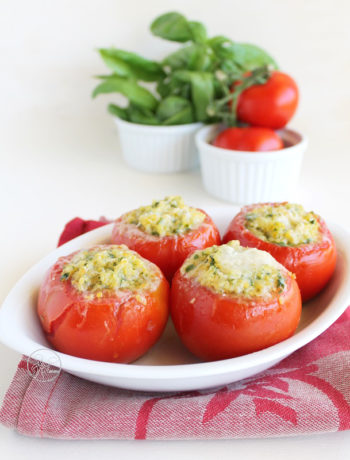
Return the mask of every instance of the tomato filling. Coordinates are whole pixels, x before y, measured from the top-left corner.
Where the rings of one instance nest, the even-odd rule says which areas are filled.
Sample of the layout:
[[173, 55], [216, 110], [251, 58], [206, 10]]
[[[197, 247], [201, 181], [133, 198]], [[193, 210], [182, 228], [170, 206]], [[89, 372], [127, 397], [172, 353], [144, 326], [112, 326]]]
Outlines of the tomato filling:
[[273, 206], [269, 204], [258, 206], [245, 215], [245, 227], [256, 236], [262, 240], [282, 246], [296, 246], [318, 242], [321, 237], [320, 227], [317, 215], [312, 212], [306, 212], [302, 206], [297, 204], [283, 203]]
[[245, 248], [241, 246], [238, 241], [232, 241], [228, 243], [220, 246], [213, 246], [204, 250], [197, 251], [187, 259], [181, 268], [181, 272], [191, 278], [193, 278], [202, 285], [207, 287], [221, 294], [228, 294], [241, 296], [249, 298], [257, 297], [264, 298], [268, 298], [283, 292], [286, 286], [286, 276], [288, 273], [269, 253], [253, 248]]
[[185, 205], [182, 198], [178, 196], [171, 196], [158, 201], [154, 200], [150, 206], [143, 206], [133, 211], [127, 213], [122, 217], [127, 223], [135, 225], [147, 234], [159, 237], [169, 236], [185, 234], [201, 225], [204, 221], [206, 217], [204, 213], [194, 208]]
[[63, 266], [60, 281], [65, 282], [70, 281], [73, 287], [78, 291], [82, 293], [92, 294], [98, 297], [102, 297], [104, 291], [111, 291], [124, 290], [135, 291], [150, 288], [156, 277], [156, 272], [149, 262], [142, 258], [135, 252], [130, 250], [125, 245], [110, 245], [106, 247], [101, 246], [87, 250], [83, 250], [76, 253], [70, 261]]

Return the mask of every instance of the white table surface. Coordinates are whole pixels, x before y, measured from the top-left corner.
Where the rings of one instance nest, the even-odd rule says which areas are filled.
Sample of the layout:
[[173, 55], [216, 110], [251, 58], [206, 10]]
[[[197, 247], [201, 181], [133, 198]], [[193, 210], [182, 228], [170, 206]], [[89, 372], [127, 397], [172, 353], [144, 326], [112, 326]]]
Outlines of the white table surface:
[[[0, 119], [0, 188], [2, 219], [0, 230], [1, 251], [0, 266], [1, 273], [0, 302], [14, 283], [29, 267], [53, 248], [64, 223], [77, 215], [86, 218], [115, 217], [123, 211], [168, 194], [181, 194], [192, 205], [225, 205], [206, 194], [201, 185], [199, 171], [175, 175], [147, 175], [128, 169], [122, 161], [117, 136], [111, 119], [105, 112], [108, 96], [92, 102], [89, 96], [95, 83], [90, 77], [105, 71], [94, 50], [99, 46], [115, 46], [136, 51], [155, 58], [177, 47], [150, 36], [146, 27], [157, 14], [174, 9], [174, 2], [166, 0], [135, 1], [105, 0], [16, 1], [2, 0], [0, 6], [1, 86]], [[239, 41], [249, 41], [265, 47], [277, 58], [282, 68], [294, 75], [301, 89], [301, 105], [291, 126], [308, 135], [310, 144], [303, 166], [297, 200], [325, 217], [350, 227], [348, 203], [350, 197], [349, 172], [350, 167], [348, 142], [350, 105], [348, 52], [350, 43], [347, 23], [350, 12], [348, 1], [302, 0], [233, 2], [228, 0], [212, 2], [177, 0], [176, 9], [207, 24], [211, 34], [225, 34]], [[349, 457], [350, 432], [303, 437], [258, 440], [162, 442], [112, 441], [61, 441], [26, 438], [0, 426], [1, 458], [61, 459], [66, 454], [72, 459], [87, 459], [115, 455], [119, 458], [168, 458], [245, 458], [294, 459], [341, 459]], [[0, 345], [0, 401], [2, 401], [19, 359], [18, 354]]]

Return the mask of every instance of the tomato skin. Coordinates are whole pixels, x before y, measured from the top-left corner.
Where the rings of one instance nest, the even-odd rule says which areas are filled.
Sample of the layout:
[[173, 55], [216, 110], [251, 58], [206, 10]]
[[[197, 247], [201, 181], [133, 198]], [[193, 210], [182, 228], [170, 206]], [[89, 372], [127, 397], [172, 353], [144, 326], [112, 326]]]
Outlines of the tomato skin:
[[[275, 344], [293, 335], [300, 319], [301, 311], [301, 299], [299, 289], [294, 279], [289, 274], [284, 292], [267, 300], [257, 299], [249, 299], [219, 294], [201, 285], [178, 270], [173, 279], [171, 290], [171, 316], [176, 329], [184, 345], [195, 355], [203, 360], [208, 361], [232, 358], [257, 351]], [[282, 295], [283, 303], [277, 301]]]
[[134, 361], [146, 352], [159, 338], [167, 322], [168, 312], [169, 285], [162, 273], [158, 270], [159, 283], [153, 291], [145, 291], [141, 293], [144, 298], [143, 304], [136, 299], [137, 292], [130, 292], [123, 296], [119, 296], [115, 294], [106, 294], [100, 299], [95, 298], [89, 301], [71, 285], [70, 281], [60, 281], [63, 265], [71, 259], [71, 255], [59, 259], [56, 263], [48, 272], [39, 292], [37, 311], [46, 336], [55, 349], [67, 354], [87, 359], [111, 362], [126, 363]]
[[236, 215], [231, 222], [224, 236], [223, 240], [225, 243], [231, 240], [239, 240], [242, 246], [251, 247], [267, 251], [279, 262], [295, 275], [301, 292], [303, 302], [309, 300], [321, 291], [329, 281], [334, 271], [336, 263], [336, 248], [334, 240], [323, 219], [318, 216], [318, 221], [320, 225], [321, 237], [321, 242], [306, 244], [294, 247], [290, 246], [281, 246], [260, 239], [251, 232], [245, 226], [245, 215], [258, 206], [262, 206], [266, 204], [276, 206], [281, 203], [262, 203], [243, 207], [239, 214]]
[[228, 128], [218, 134], [213, 143], [214, 146], [226, 149], [242, 151], [248, 151], [252, 152], [259, 151], [270, 151], [282, 149], [284, 147], [282, 139], [271, 129], [259, 127], [237, 127], [233, 128]]
[[298, 104], [299, 96], [299, 92], [296, 82], [288, 75], [278, 71], [274, 71], [269, 79], [265, 84], [259, 85], [254, 85], [244, 90], [239, 97], [237, 108], [237, 115], [239, 120], [254, 126], [259, 126], [274, 129], [281, 129], [288, 123], [295, 113]]
[[150, 236], [134, 225], [123, 222], [123, 216], [117, 219], [113, 228], [111, 240], [113, 244], [124, 244], [158, 266], [169, 281], [177, 270], [191, 253], [198, 249], [203, 249], [210, 246], [220, 244], [221, 239], [218, 229], [210, 217], [205, 212], [201, 210], [206, 216], [204, 222], [197, 228], [183, 235], [160, 237]]

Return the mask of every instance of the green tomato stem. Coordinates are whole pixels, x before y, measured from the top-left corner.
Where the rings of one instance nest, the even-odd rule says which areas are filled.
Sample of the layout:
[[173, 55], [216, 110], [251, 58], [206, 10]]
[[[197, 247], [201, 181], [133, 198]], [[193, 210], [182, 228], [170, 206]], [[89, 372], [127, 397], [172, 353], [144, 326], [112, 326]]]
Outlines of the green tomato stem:
[[[267, 65], [260, 67], [253, 70], [250, 75], [242, 76], [241, 81], [235, 84], [233, 91], [222, 98], [214, 102], [208, 109], [210, 116], [218, 118], [227, 123], [231, 126], [238, 126], [237, 117], [237, 109], [239, 97], [244, 90], [254, 85], [266, 84], [271, 75], [271, 70]], [[222, 111], [222, 107], [229, 107], [229, 111]], [[231, 102], [230, 108], [229, 106], [229, 102]]]

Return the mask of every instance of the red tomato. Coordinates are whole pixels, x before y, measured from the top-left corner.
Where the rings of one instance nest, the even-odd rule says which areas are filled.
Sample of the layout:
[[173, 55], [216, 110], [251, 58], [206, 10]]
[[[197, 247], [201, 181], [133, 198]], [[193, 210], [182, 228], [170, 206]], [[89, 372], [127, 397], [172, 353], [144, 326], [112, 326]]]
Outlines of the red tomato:
[[205, 220], [199, 227], [188, 232], [182, 235], [160, 237], [147, 234], [136, 226], [125, 222], [122, 216], [117, 219], [113, 228], [111, 240], [113, 244], [124, 244], [144, 257], [157, 265], [162, 271], [168, 280], [170, 281], [175, 272], [192, 252], [198, 249], [203, 249], [210, 246], [220, 244], [220, 235], [216, 226], [210, 217], [205, 212], [201, 210], [206, 216]]
[[299, 96], [298, 93], [298, 88], [294, 80], [288, 75], [278, 71], [274, 71], [269, 79], [265, 84], [259, 85], [253, 85], [242, 92], [238, 99], [237, 112], [238, 119], [254, 126], [259, 126], [274, 129], [278, 129], [282, 128], [288, 123], [295, 113], [298, 103]]
[[[158, 281], [152, 291], [131, 291], [103, 292], [103, 297], [89, 300], [74, 288], [69, 280], [62, 282], [60, 278], [64, 265], [72, 259], [75, 253], [68, 256], [60, 258], [48, 272], [40, 289], [37, 310], [44, 331], [48, 340], [57, 350], [70, 355], [93, 360], [123, 363], [127, 363], [135, 360], [146, 352], [159, 338], [165, 326], [168, 316], [168, 306], [169, 286], [160, 270], [156, 267]], [[139, 298], [138, 294], [144, 298]]]
[[[223, 239], [225, 243], [231, 240], [239, 240], [242, 246], [253, 247], [269, 252], [275, 259], [296, 275], [296, 279], [300, 289], [303, 301], [307, 301], [313, 297], [323, 289], [330, 279], [334, 271], [336, 263], [336, 248], [334, 240], [324, 221], [318, 216], [321, 234], [321, 240], [318, 242], [296, 246], [283, 246], [262, 240], [245, 227], [245, 215], [253, 211], [256, 207], [266, 204], [266, 203], [246, 206], [233, 218]], [[267, 203], [275, 207], [281, 203]]]
[[194, 354], [201, 359], [206, 361], [226, 359], [257, 351], [275, 344], [293, 335], [300, 319], [301, 309], [301, 301], [299, 289], [294, 279], [286, 273], [286, 286], [283, 292], [278, 294], [267, 300], [256, 298], [250, 299], [242, 297], [219, 294], [208, 288], [201, 285], [195, 280], [183, 274], [178, 270], [173, 279], [171, 290], [171, 315], [176, 329], [184, 345]]
[[233, 128], [228, 128], [218, 134], [213, 143], [214, 146], [226, 149], [252, 152], [257, 151], [270, 151], [282, 149], [284, 147], [282, 139], [271, 129], [259, 127], [231, 127]]

